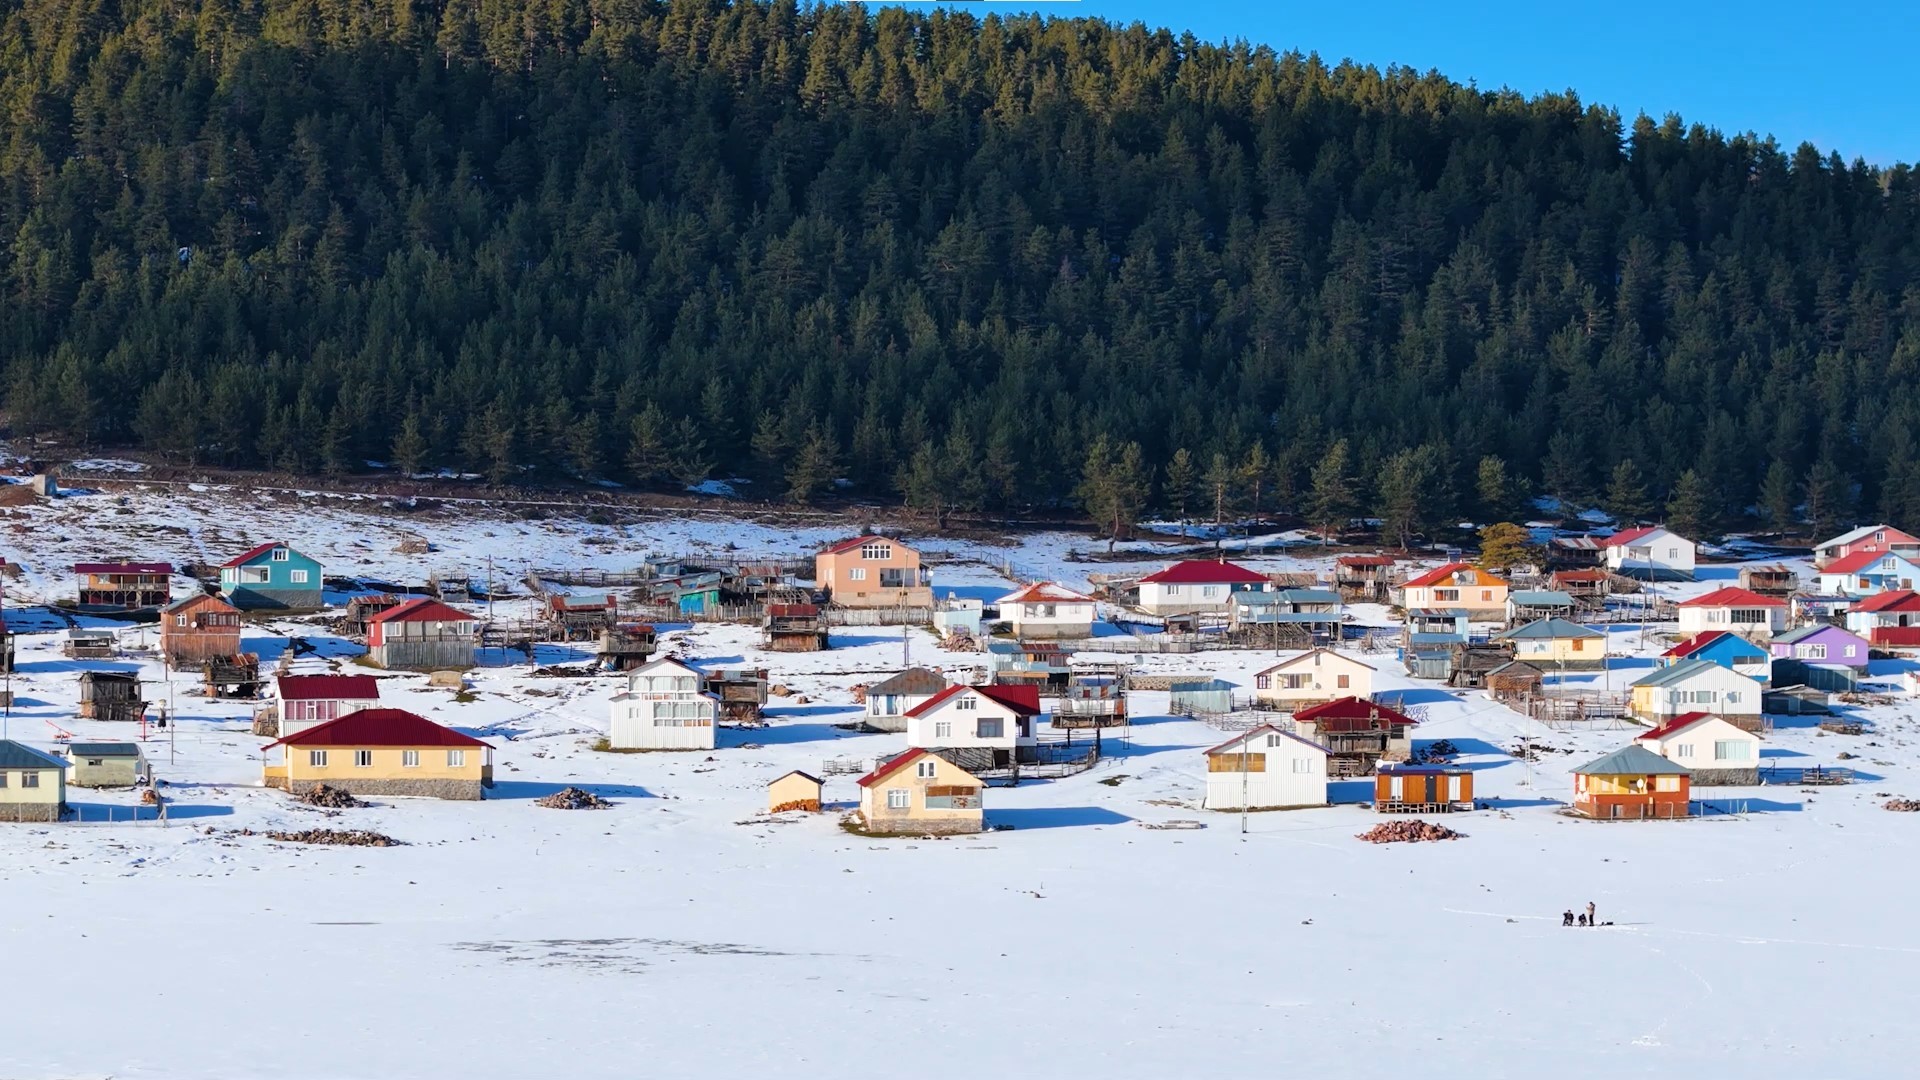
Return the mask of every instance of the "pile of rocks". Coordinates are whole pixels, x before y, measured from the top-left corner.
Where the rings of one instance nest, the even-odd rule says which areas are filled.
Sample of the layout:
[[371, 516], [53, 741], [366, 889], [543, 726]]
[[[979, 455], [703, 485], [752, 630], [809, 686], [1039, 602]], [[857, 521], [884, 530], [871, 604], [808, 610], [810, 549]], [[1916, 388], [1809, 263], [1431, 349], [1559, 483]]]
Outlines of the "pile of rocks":
[[270, 831], [265, 834], [268, 838], [278, 841], [320, 845], [385, 847], [398, 846], [400, 842], [383, 834], [366, 830], [309, 829], [297, 831]]
[[1356, 837], [1361, 840], [1374, 843], [1417, 842], [1459, 839], [1464, 835], [1449, 828], [1417, 820], [1398, 820], [1381, 824]]
[[551, 794], [534, 800], [536, 805], [547, 808], [567, 810], [592, 809], [603, 809], [612, 805], [608, 801], [580, 788], [569, 786]]
[[1882, 804], [1884, 810], [1899, 812], [1920, 812], [1920, 800], [1900, 798], [1893, 798]]
[[296, 800], [306, 805], [332, 809], [358, 808], [367, 805], [348, 792], [322, 783], [316, 783], [306, 791], [295, 796]]

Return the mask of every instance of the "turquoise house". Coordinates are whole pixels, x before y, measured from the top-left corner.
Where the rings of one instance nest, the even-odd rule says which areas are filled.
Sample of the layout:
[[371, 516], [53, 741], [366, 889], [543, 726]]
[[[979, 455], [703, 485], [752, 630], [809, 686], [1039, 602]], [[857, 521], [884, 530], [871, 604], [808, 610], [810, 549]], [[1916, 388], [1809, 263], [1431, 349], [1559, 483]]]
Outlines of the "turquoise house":
[[323, 606], [321, 566], [317, 561], [291, 548], [288, 544], [278, 542], [263, 544], [222, 565], [220, 573], [220, 594], [227, 602], [242, 610], [268, 610], [272, 609], [315, 610]]

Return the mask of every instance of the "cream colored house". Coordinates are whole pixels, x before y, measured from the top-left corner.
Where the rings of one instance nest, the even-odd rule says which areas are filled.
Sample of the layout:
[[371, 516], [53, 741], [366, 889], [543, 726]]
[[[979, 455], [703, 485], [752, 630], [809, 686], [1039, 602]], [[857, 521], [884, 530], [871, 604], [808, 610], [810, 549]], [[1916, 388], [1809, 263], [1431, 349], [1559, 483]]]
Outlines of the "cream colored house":
[[869, 534], [832, 545], [815, 556], [815, 586], [827, 592], [831, 603], [844, 607], [932, 607], [931, 574], [922, 569], [919, 553], [896, 539]]
[[1602, 633], [1564, 619], [1549, 617], [1493, 635], [1493, 641], [1511, 644], [1515, 658], [1546, 670], [1574, 670], [1597, 669], [1605, 667], [1606, 637]]
[[398, 708], [365, 709], [282, 738], [264, 748], [264, 784], [297, 793], [321, 783], [359, 796], [423, 796], [460, 800], [479, 800], [492, 781], [491, 749], [488, 743]]
[[917, 835], [978, 833], [984, 828], [983, 799], [984, 782], [938, 755], [915, 748], [886, 761], [857, 781], [860, 790], [859, 819], [867, 832]]
[[1692, 783], [1696, 786], [1725, 785], [1750, 786], [1758, 783], [1762, 741], [1759, 735], [1705, 711], [1695, 711], [1679, 715], [1636, 738], [1634, 742], [1692, 770]]
[[1370, 665], [1325, 648], [1316, 648], [1259, 672], [1255, 678], [1255, 697], [1261, 703], [1288, 710], [1302, 708], [1344, 697], [1371, 698], [1376, 670]]
[[796, 810], [816, 813], [821, 809], [824, 781], [809, 774], [796, 770], [779, 777], [770, 784], [768, 790], [770, 814]]
[[1508, 582], [1492, 572], [1463, 563], [1450, 563], [1409, 579], [1402, 587], [1400, 606], [1405, 610], [1438, 609], [1464, 610], [1481, 619], [1504, 618], [1509, 592]]
[[1022, 639], [1077, 639], [1090, 637], [1096, 617], [1096, 600], [1055, 583], [1042, 582], [1029, 585], [998, 600], [1001, 619], [1008, 623], [1014, 635]]
[[68, 763], [60, 758], [12, 740], [0, 740], [0, 821], [58, 821], [65, 808], [66, 773]]

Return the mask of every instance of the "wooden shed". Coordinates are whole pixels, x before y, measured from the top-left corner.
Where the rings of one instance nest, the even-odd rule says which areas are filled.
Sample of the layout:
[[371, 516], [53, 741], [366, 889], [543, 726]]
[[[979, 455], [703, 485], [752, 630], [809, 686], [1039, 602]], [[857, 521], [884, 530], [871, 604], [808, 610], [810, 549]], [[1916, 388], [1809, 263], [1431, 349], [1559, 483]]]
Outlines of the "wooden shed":
[[823, 650], [829, 647], [829, 636], [819, 607], [813, 604], [797, 603], [767, 604], [764, 621], [765, 647], [773, 651], [794, 652]]
[[191, 667], [209, 659], [234, 656], [240, 652], [242, 617], [239, 611], [217, 596], [203, 593], [176, 601], [163, 609], [159, 629], [160, 652], [173, 667]]
[[140, 696], [140, 683], [137, 675], [129, 672], [108, 672], [86, 671], [79, 674], [80, 697], [77, 713], [82, 718], [109, 721], [139, 721], [144, 714], [145, 703]]
[[1385, 813], [1446, 812], [1474, 809], [1473, 774], [1468, 769], [1422, 766], [1382, 766], [1375, 774], [1374, 810]]
[[1525, 661], [1513, 660], [1485, 673], [1483, 684], [1488, 693], [1497, 700], [1507, 702], [1529, 697], [1539, 697], [1543, 691], [1544, 672], [1538, 667]]
[[822, 805], [822, 794], [824, 782], [820, 779], [804, 772], [795, 770], [779, 777], [769, 785], [769, 813], [779, 813], [789, 811], [820, 812]]

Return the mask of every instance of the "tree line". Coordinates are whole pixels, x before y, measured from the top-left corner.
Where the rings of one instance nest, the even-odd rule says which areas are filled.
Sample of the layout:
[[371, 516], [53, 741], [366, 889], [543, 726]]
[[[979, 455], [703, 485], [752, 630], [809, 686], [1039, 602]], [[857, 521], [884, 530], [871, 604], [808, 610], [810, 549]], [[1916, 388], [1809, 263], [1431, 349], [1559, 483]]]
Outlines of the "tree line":
[[1114, 532], [1148, 512], [1198, 518], [1287, 509], [1319, 523], [1372, 515], [1401, 540], [1453, 520], [1513, 518], [1535, 492], [1711, 526], [1920, 518], [1920, 190], [1913, 173], [1580, 102], [1469, 88], [1432, 73], [1372, 68], [1099, 21], [748, 0], [552, 0], [527, 6], [448, 0], [125, 0], [110, 6], [13, 0], [0, 10], [0, 366], [13, 430], [83, 448], [130, 446], [185, 461], [342, 474], [380, 465], [481, 474], [500, 483], [576, 478], [665, 487], [744, 477], [758, 497], [899, 499], [943, 522], [955, 511], [1079, 510]]

